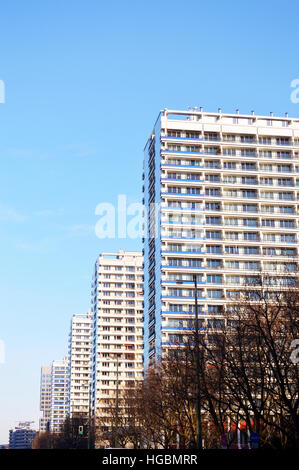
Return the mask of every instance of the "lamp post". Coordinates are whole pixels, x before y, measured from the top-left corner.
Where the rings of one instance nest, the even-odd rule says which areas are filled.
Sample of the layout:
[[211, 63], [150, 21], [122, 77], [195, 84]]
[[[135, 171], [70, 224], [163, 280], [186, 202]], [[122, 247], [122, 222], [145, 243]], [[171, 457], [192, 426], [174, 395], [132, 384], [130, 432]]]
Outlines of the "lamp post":
[[119, 357], [117, 352], [114, 356], [115, 358], [116, 356], [116, 384], [115, 405], [115, 420], [114, 425], [112, 422], [112, 424], [113, 447], [116, 448], [118, 447], [118, 443], [119, 425]]
[[199, 344], [199, 326], [198, 313], [197, 290], [197, 277], [195, 273], [193, 276], [194, 286], [195, 308], [195, 345], [196, 367], [196, 405], [197, 427], [197, 449], [202, 450], [202, 435], [201, 414], [201, 406], [200, 383], [200, 367]]
[[88, 443], [88, 449], [92, 448], [91, 447], [90, 443], [91, 439], [91, 400], [91, 387], [90, 380], [87, 384], [87, 381], [83, 386], [84, 388], [88, 390], [89, 399], [88, 400], [88, 440], [87, 445]]
[[119, 401], [119, 363], [118, 354], [117, 357], [117, 361], [116, 365], [117, 369], [116, 370], [116, 399], [115, 418], [115, 443], [114, 447], [117, 448], [118, 446], [118, 435], [119, 429], [118, 429]]
[[[195, 349], [196, 371], [196, 429], [197, 433], [196, 440], [196, 448], [202, 451], [202, 435], [201, 414], [201, 405], [200, 382], [200, 366], [199, 343], [199, 325], [198, 312], [197, 289], [197, 275], [193, 274], [194, 289], [195, 307]], [[183, 284], [183, 281], [177, 281], [177, 284]]]

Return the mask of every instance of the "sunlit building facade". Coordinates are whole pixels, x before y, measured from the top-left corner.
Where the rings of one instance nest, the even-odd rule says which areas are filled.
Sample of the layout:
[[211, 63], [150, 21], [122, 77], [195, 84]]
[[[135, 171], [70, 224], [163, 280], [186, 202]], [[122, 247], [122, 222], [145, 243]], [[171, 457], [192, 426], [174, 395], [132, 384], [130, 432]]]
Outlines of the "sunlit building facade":
[[151, 135], [145, 146], [143, 184], [143, 200], [146, 210], [146, 232], [144, 238], [144, 348], [145, 365], [151, 364], [179, 342], [187, 332], [194, 328], [194, 273], [197, 281], [200, 327], [204, 329], [207, 325], [211, 328], [220, 326], [222, 311], [239, 298], [245, 286], [253, 285], [260, 272], [267, 273], [268, 282], [274, 287], [291, 283], [298, 257], [299, 158], [299, 120], [285, 116], [258, 116], [254, 114], [224, 114], [220, 109], [215, 113], [204, 112], [201, 108], [179, 111], [166, 109], [160, 112]]
[[92, 314], [93, 318], [92, 333], [91, 391], [92, 407], [92, 413], [100, 424], [102, 430], [107, 431], [111, 430], [111, 408], [116, 406], [117, 395], [134, 385], [135, 381], [142, 380], [143, 375], [143, 253], [119, 250], [119, 253], [102, 253], [95, 264], [92, 286]]
[[42, 366], [41, 370], [40, 393], [40, 411], [42, 412], [42, 416], [40, 419], [39, 431], [42, 432], [49, 430], [50, 418], [51, 396], [51, 368], [50, 364], [45, 366]]
[[69, 382], [68, 387], [69, 395], [68, 399], [69, 411], [69, 417], [82, 416], [88, 417], [90, 406], [90, 371], [91, 349], [91, 339], [92, 321], [91, 310], [86, 314], [74, 314], [71, 320], [71, 324], [69, 338], [69, 355], [68, 359], [69, 369]]
[[62, 426], [65, 420], [68, 415], [68, 408], [69, 410], [68, 401], [68, 385], [69, 379], [68, 364], [68, 360], [66, 357], [61, 360], [53, 360], [51, 367], [51, 394], [50, 417], [50, 432], [60, 432]]

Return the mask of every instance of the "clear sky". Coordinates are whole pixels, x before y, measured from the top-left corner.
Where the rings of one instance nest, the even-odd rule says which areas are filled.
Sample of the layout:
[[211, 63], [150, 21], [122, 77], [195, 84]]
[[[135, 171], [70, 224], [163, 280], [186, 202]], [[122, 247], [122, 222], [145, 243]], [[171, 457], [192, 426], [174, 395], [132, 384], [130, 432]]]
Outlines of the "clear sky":
[[164, 107], [182, 109], [192, 106], [202, 106], [208, 111], [234, 112], [237, 107], [241, 113], [282, 114], [288, 111], [290, 116], [299, 116], [299, 105], [291, 102], [291, 81], [299, 77], [299, 36], [298, 23], [299, 5], [297, 1], [236, 1], [166, 0], [136, 1], [66, 0], [62, 1], [12, 0], [1, 4], [0, 17], [0, 78], [5, 84], [5, 103], [0, 104], [0, 338], [5, 344], [6, 362], [0, 365], [0, 443], [8, 442], [8, 429], [19, 420], [38, 419], [40, 367], [62, 357], [67, 351], [67, 339], [72, 313], [85, 313], [90, 305], [90, 287], [93, 265], [99, 252], [123, 249], [141, 249], [141, 240], [121, 239], [99, 240], [93, 228], [98, 220], [94, 209], [101, 202], [116, 203], [118, 194], [126, 194], [129, 202], [141, 201], [143, 147], [159, 112]]

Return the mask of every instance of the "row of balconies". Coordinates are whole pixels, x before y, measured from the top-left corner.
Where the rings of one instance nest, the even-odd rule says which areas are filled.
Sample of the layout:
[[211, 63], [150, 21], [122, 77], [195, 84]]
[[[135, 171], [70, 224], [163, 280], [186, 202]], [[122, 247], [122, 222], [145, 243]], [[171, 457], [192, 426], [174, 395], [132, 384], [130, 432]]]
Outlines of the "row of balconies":
[[[246, 207], [239, 206], [235, 205], [228, 207], [224, 204], [218, 201], [214, 201], [209, 204], [207, 209], [204, 210], [204, 214], [201, 212], [195, 216], [192, 217], [192, 212], [183, 208], [174, 211], [172, 208], [162, 210], [163, 215], [162, 222], [166, 222], [169, 221], [169, 217], [183, 217], [187, 221], [191, 221], [195, 218], [200, 222], [205, 220], [205, 214], [211, 215], [218, 214], [228, 222], [230, 218], [234, 218], [240, 222], [244, 221], [244, 218], [253, 217], [260, 221], [267, 221], [272, 219], [278, 221], [281, 217], [284, 222], [286, 217], [291, 220], [297, 220], [299, 213], [299, 208], [296, 214], [296, 206], [291, 206], [290, 208], [286, 206], [287, 210], [283, 212], [283, 209], [278, 206], [271, 206], [271, 210], [263, 208], [259, 205], [254, 211], [248, 211]], [[168, 218], [166, 219], [166, 214], [168, 214]]]
[[[270, 250], [264, 254], [260, 254], [259, 249], [255, 250], [250, 249], [253, 247], [248, 247], [249, 249], [244, 249], [244, 247], [237, 246], [225, 247], [228, 248], [233, 248], [230, 253], [230, 250], [225, 251], [216, 253], [210, 253], [206, 256], [211, 256], [214, 258], [203, 258], [199, 260], [196, 264], [188, 266], [176, 265], [169, 266], [166, 260], [162, 266], [162, 273], [168, 273], [168, 278], [171, 278], [170, 274], [173, 273], [173, 278], [175, 278], [175, 274], [180, 274], [184, 275], [184, 270], [188, 268], [190, 271], [198, 269], [206, 271], [205, 272], [209, 269], [221, 266], [217, 261], [219, 261], [218, 257], [227, 261], [227, 259], [233, 258], [238, 254], [240, 261], [245, 262], [249, 262], [248, 257], [251, 259], [265, 261], [270, 257], [272, 260], [273, 256], [278, 257], [278, 255], [283, 262], [285, 258], [292, 259], [297, 257], [297, 252], [294, 248], [294, 254], [290, 254], [282, 255], [268, 254], [271, 252], [271, 248], [262, 249], [265, 250]], [[213, 266], [212, 261], [216, 261]], [[288, 251], [286, 249], [286, 254]], [[251, 255], [251, 251], [253, 252]]]
[[[294, 138], [290, 136], [283, 137], [279, 136], [259, 136], [256, 132], [252, 135], [232, 134], [222, 134], [222, 133], [211, 135], [205, 135], [201, 133], [192, 132], [188, 133], [188, 131], [172, 131], [177, 135], [166, 134], [168, 135], [161, 135], [161, 142], [174, 142], [176, 141], [181, 142], [185, 142], [190, 141], [190, 143], [199, 142], [223, 142], [247, 144], [260, 145], [279, 145], [288, 146], [293, 145], [299, 147], [299, 139], [296, 137]], [[191, 133], [193, 135], [191, 138]]]
[[[256, 252], [257, 252], [255, 256], [266, 257], [272, 256], [293, 257], [297, 256], [297, 248], [282, 247], [268, 248], [270, 247], [265, 248], [258, 246]], [[182, 257], [183, 259], [187, 255], [195, 258], [199, 255], [206, 256], [205, 248], [203, 246], [200, 252], [175, 251], [174, 249], [167, 251], [167, 249], [162, 251], [163, 259], [166, 263], [168, 258], [164, 255], [170, 255], [174, 254], [178, 258]], [[250, 253], [251, 256], [254, 256], [254, 253]], [[246, 255], [246, 253], [243, 254]]]
[[[232, 190], [228, 193], [223, 195], [224, 198], [236, 198], [242, 200], [258, 200], [256, 199], [274, 201], [296, 201], [296, 195], [295, 188], [288, 188], [288, 192], [276, 191], [284, 188], [281, 186], [277, 186], [275, 192], [270, 190], [269, 191], [265, 191], [257, 189], [240, 188], [242, 191], [235, 190], [235, 195], [230, 195]], [[202, 187], [198, 188], [194, 187], [176, 186], [178, 187], [162, 187], [161, 196], [167, 196], [166, 201], [169, 197], [182, 199], [185, 198], [199, 199], [204, 200], [206, 196]], [[213, 186], [219, 186], [232, 185], [236, 186], [238, 183], [225, 183], [215, 182]], [[299, 193], [297, 193], [297, 201], [299, 198]]]
[[[167, 163], [161, 162], [162, 173], [161, 178], [167, 178], [167, 174], [173, 171], [179, 171], [182, 176], [193, 175], [196, 177], [203, 175], [208, 171], [214, 170], [223, 173], [229, 172], [238, 173], [248, 173], [251, 175], [257, 173], [262, 173], [266, 175], [271, 174], [284, 175], [295, 174], [299, 173], [299, 167], [292, 164], [285, 165], [279, 164], [265, 164], [260, 162], [252, 163], [244, 163], [240, 164], [237, 162], [222, 159], [222, 160], [203, 161], [203, 164], [199, 165], [199, 161], [197, 165], [189, 165], [173, 160], [169, 160]], [[189, 176], [190, 180], [193, 176]], [[193, 173], [190, 173], [191, 169]]]
[[166, 145], [169, 147], [176, 145], [180, 147], [194, 148], [201, 147], [207, 142], [217, 143], [220, 146], [235, 145], [261, 147], [271, 148], [272, 147], [277, 147], [288, 148], [293, 146], [295, 147], [299, 147], [299, 142], [298, 138], [293, 138], [290, 136], [283, 137], [279, 136], [274, 136], [260, 137], [257, 135], [252, 136], [232, 135], [228, 138], [219, 134], [219, 135], [212, 138], [207, 138], [198, 136], [197, 138], [193, 138], [168, 136], [161, 136], [162, 147]]
[[[240, 187], [242, 190], [244, 186], [257, 186], [268, 187], [278, 189], [291, 188], [296, 189], [299, 185], [299, 179], [295, 181], [295, 178], [278, 178], [250, 177], [252, 178], [245, 177], [241, 177], [229, 176], [227, 179], [224, 175], [222, 181], [220, 177], [218, 179], [213, 181], [213, 183], [222, 184], [225, 189], [227, 185], [241, 186]], [[193, 185], [190, 187], [198, 187], [195, 185], [199, 184], [198, 188], [201, 188], [203, 192], [202, 182], [203, 184], [205, 180], [198, 180], [198, 181], [187, 179], [172, 179], [162, 178], [161, 182], [168, 181], [174, 182], [178, 186], [174, 187], [181, 190], [186, 189], [183, 193], [190, 194], [190, 189], [188, 185]], [[173, 186], [168, 186], [162, 185], [162, 190], [167, 192], [172, 191]], [[225, 197], [225, 191], [224, 194]]]
[[[240, 274], [240, 269], [230, 269], [230, 273], [234, 272], [234, 274], [216, 274], [212, 272], [204, 277], [202, 282], [199, 282], [200, 287], [198, 290], [198, 297], [205, 297], [210, 294], [209, 288], [212, 287], [223, 286], [221, 287], [236, 285], [246, 287], [256, 284], [259, 280], [259, 269], [255, 268], [256, 275], [245, 275]], [[285, 269], [284, 273], [279, 267], [276, 271], [274, 266], [268, 269], [264, 269], [263, 272], [271, 273], [272, 277], [271, 276], [264, 280], [264, 285], [271, 286], [288, 286], [295, 285], [295, 277], [292, 277]], [[190, 298], [194, 297], [194, 289], [181, 289], [170, 287], [166, 280], [163, 284], [164, 288], [162, 288], [162, 295], [174, 298]], [[193, 282], [177, 281], [175, 284], [188, 285], [192, 286]], [[244, 273], [248, 273], [248, 269], [243, 268]]]
[[[209, 243], [226, 242], [239, 241], [242, 243], [246, 242], [251, 244], [256, 243], [272, 244], [297, 243], [298, 240], [295, 233], [289, 232], [288, 230], [286, 234], [280, 234], [287, 229], [282, 229], [278, 232], [272, 233], [268, 233], [249, 231], [239, 232], [239, 234], [244, 236], [242, 238], [236, 235], [228, 235], [227, 233], [223, 236], [215, 238], [206, 238], [204, 233], [197, 233], [194, 239], [206, 241]], [[192, 234], [187, 231], [180, 233], [175, 232], [175, 233], [168, 231], [163, 231], [161, 237], [163, 239], [171, 239], [180, 241], [186, 238], [192, 238]], [[270, 232], [274, 230], [272, 229]]]
[[[232, 215], [230, 218], [223, 216], [222, 211], [217, 211], [217, 215], [220, 219], [219, 223], [214, 223], [206, 222], [204, 217], [200, 218], [191, 216], [184, 215], [180, 216], [176, 215], [172, 215], [167, 218], [162, 218], [162, 222], [163, 226], [170, 225], [198, 225], [210, 228], [215, 226], [219, 227], [237, 227], [245, 230], [250, 229], [261, 228], [262, 230], [281, 229], [289, 231], [297, 228], [297, 220], [298, 216], [294, 215], [292, 219], [290, 215], [286, 215], [287, 218], [281, 219], [279, 215], [273, 220], [270, 213], [268, 218], [258, 217], [254, 217], [248, 218], [248, 213], [246, 218], [234, 218]], [[210, 238], [211, 231], [206, 229], [206, 238]], [[219, 232], [219, 234], [219, 240], [221, 237]], [[222, 234], [223, 230], [221, 230]]]

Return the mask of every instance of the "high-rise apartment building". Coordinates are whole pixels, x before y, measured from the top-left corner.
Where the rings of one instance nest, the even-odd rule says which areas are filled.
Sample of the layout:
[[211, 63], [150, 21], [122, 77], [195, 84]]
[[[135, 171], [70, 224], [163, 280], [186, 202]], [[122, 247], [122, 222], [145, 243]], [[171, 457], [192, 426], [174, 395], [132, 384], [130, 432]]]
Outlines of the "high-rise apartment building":
[[79, 416], [88, 416], [90, 408], [90, 371], [91, 349], [91, 333], [92, 321], [91, 310], [86, 314], [76, 314], [72, 316], [69, 338], [69, 395], [68, 400], [70, 417]]
[[92, 413], [96, 418], [102, 430], [111, 431], [111, 412], [112, 404], [116, 405], [117, 398], [122, 391], [127, 388], [137, 380], [141, 380], [143, 376], [143, 258], [141, 252], [130, 252], [121, 250], [117, 253], [104, 253], [99, 256], [95, 265], [92, 287], [92, 303], [93, 325], [92, 356], [91, 382], [92, 394]]
[[68, 368], [68, 361], [66, 357], [62, 360], [53, 360], [51, 368], [51, 394], [50, 417], [50, 432], [59, 432], [61, 429], [61, 427], [68, 414], [68, 375], [69, 377]]
[[42, 412], [42, 416], [40, 419], [39, 427], [39, 431], [42, 432], [49, 430], [50, 417], [51, 395], [51, 368], [50, 364], [45, 366], [42, 366], [41, 370], [40, 393], [40, 411]]
[[217, 326], [224, 308], [241, 295], [242, 289], [253, 284], [260, 272], [265, 272], [270, 285], [287, 285], [295, 269], [298, 256], [299, 159], [299, 119], [290, 118], [287, 114], [281, 117], [268, 116], [234, 114], [210, 113], [195, 109], [180, 111], [166, 109], [160, 112], [151, 135], [145, 147], [144, 168], [144, 201], [147, 211], [147, 232], [144, 238], [144, 347], [145, 365], [150, 364], [176, 344], [194, 325], [194, 289], [193, 276], [196, 274], [201, 325]]

